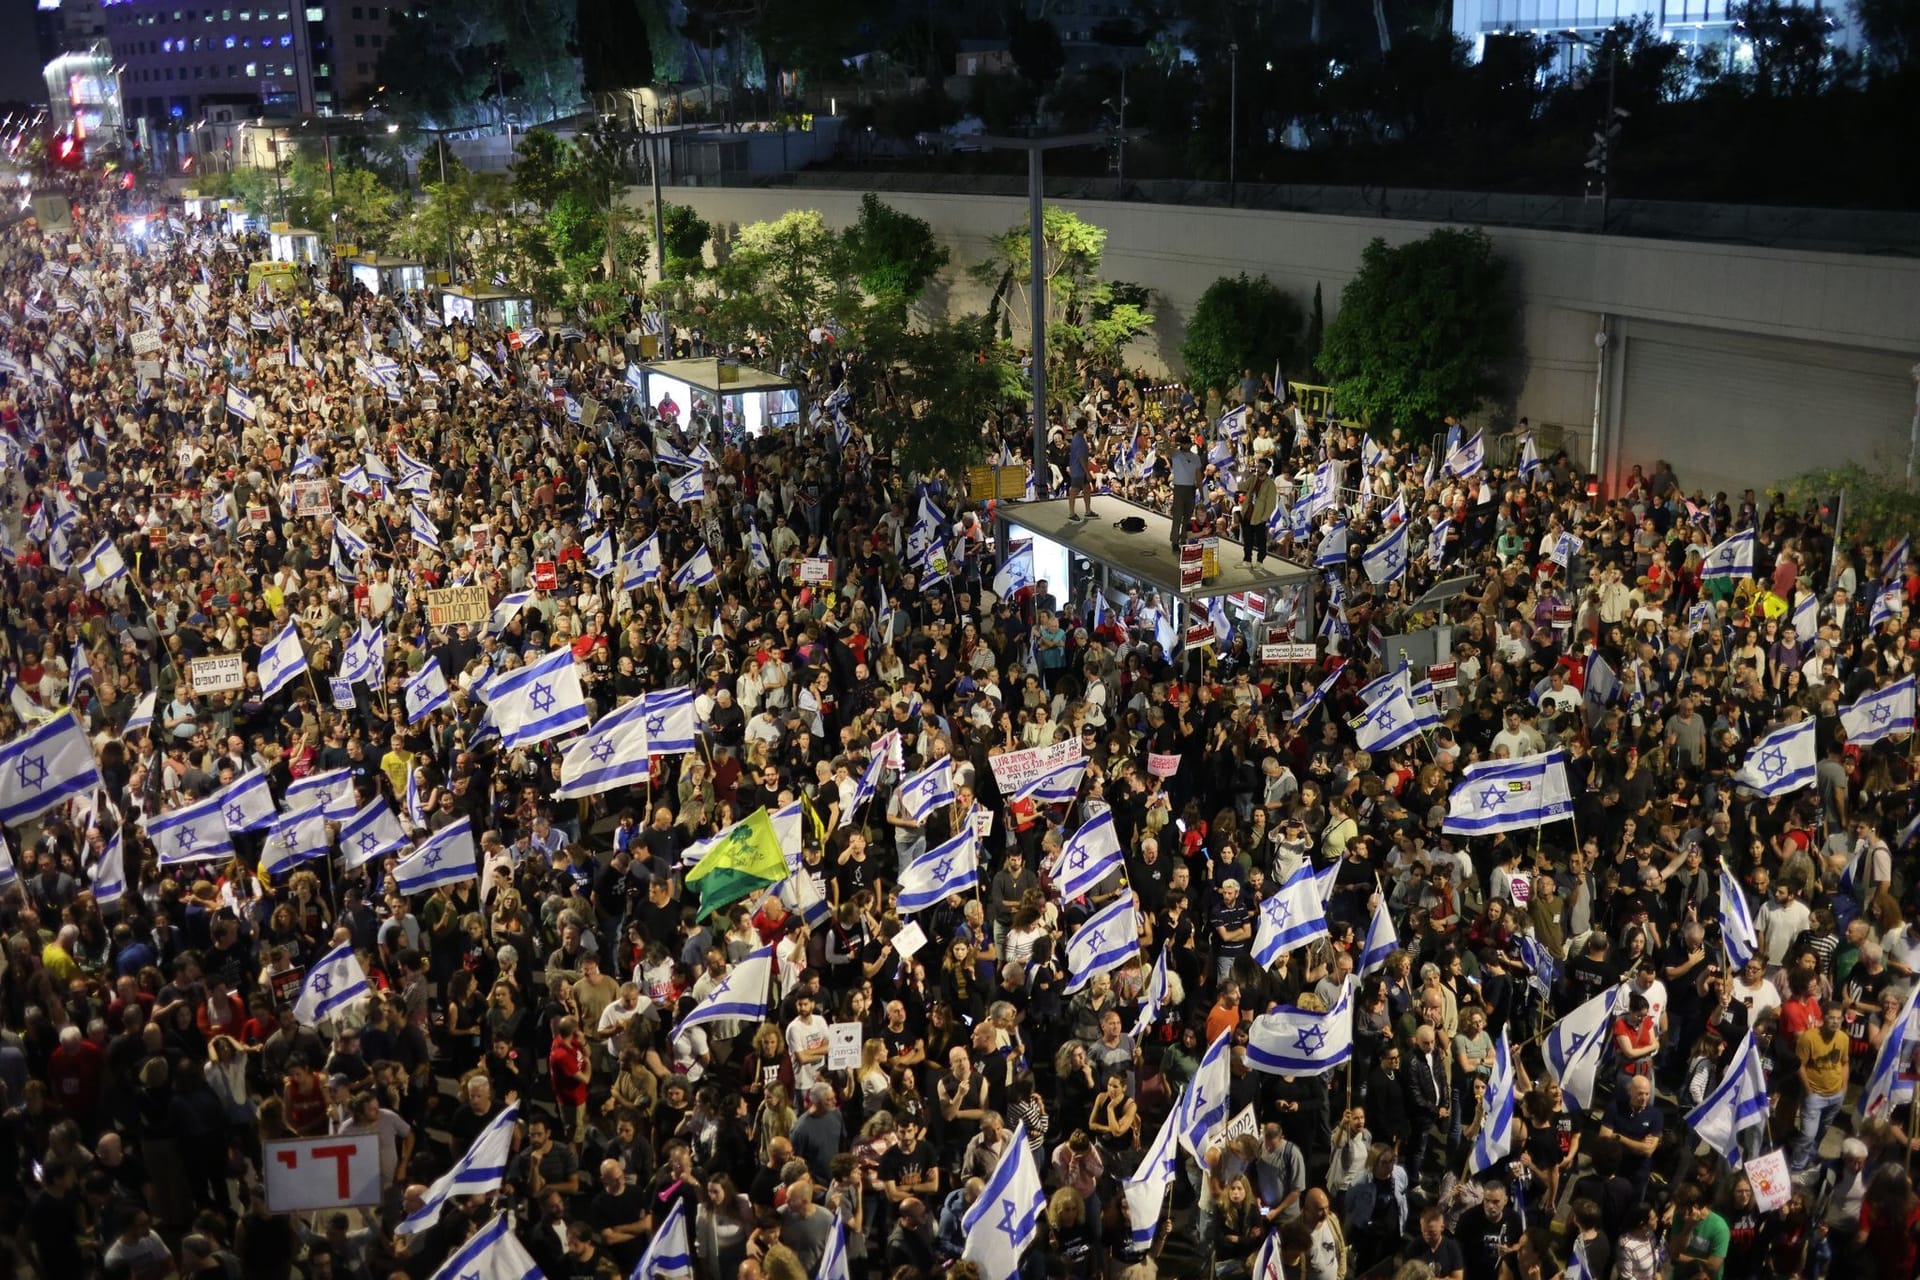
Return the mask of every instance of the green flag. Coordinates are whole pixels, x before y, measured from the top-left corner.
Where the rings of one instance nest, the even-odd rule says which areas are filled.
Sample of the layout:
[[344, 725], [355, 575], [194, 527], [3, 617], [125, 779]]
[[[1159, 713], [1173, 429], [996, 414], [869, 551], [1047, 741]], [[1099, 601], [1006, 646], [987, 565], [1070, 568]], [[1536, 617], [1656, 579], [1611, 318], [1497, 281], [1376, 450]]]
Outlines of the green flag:
[[762, 807], [714, 837], [686, 878], [688, 885], [697, 885], [701, 896], [700, 914], [703, 918], [736, 902], [758, 890], [777, 884], [789, 875], [788, 866], [766, 808]]

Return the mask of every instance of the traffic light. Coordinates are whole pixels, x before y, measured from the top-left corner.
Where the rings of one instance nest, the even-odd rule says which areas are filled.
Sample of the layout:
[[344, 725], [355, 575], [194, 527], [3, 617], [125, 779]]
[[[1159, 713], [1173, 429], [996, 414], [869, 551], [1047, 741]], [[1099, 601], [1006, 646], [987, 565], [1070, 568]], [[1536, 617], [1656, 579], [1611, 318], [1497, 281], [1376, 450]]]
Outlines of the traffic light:
[[1844, 494], [1834, 493], [1823, 496], [1819, 501], [1818, 517], [1820, 526], [1827, 535], [1838, 541], [1844, 509]]

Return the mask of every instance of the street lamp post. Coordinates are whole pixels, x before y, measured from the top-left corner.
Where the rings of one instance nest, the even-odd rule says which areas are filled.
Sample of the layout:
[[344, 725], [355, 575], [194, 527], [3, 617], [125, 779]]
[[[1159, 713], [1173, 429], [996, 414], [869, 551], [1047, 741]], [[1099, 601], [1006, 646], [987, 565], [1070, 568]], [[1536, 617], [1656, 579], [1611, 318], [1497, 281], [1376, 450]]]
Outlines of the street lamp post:
[[1590, 51], [1604, 51], [1606, 55], [1606, 110], [1597, 130], [1584, 167], [1592, 172], [1598, 184], [1600, 201], [1599, 231], [1603, 234], [1609, 229], [1610, 216], [1611, 156], [1613, 143], [1621, 133], [1621, 123], [1630, 113], [1616, 106], [1617, 74], [1617, 43], [1608, 37], [1597, 40], [1569, 28], [1561, 34], [1570, 44], [1578, 44]]
[[1238, 45], [1236, 41], [1229, 44], [1230, 68], [1229, 158], [1229, 205], [1235, 203], [1237, 180], [1237, 63]]

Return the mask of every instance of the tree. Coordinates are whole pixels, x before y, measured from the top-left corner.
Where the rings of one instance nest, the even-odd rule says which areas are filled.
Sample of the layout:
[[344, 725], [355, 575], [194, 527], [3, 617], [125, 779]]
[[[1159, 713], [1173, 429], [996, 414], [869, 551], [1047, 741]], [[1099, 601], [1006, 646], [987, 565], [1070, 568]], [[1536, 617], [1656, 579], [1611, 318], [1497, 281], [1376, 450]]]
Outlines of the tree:
[[839, 240], [816, 210], [794, 210], [772, 221], [743, 226], [715, 275], [714, 329], [725, 340], [738, 345], [759, 344], [776, 362], [798, 355], [810, 329], [821, 320], [836, 317], [846, 322], [859, 310], [859, 301], [839, 285], [843, 275]]
[[[1064, 368], [1084, 354], [1096, 354], [1105, 359], [1115, 358], [1126, 345], [1146, 332], [1154, 320], [1139, 300], [1116, 302], [1113, 285], [1098, 278], [1107, 232], [1066, 210], [1048, 206], [1043, 211], [1042, 283], [1044, 288], [1049, 363]], [[992, 239], [992, 255], [969, 270], [975, 280], [994, 289], [987, 319], [1004, 334], [1011, 334], [1015, 316], [1024, 321], [1031, 311], [1025, 300], [1031, 287], [1030, 230], [1025, 222]]]
[[1836, 493], [1845, 492], [1843, 541], [1864, 539], [1883, 547], [1891, 540], [1920, 527], [1920, 495], [1905, 488], [1903, 464], [1895, 460], [1888, 465], [1870, 468], [1856, 464], [1812, 470], [1787, 480], [1780, 489], [1790, 507], [1806, 508]]
[[578, 0], [577, 41], [581, 58], [583, 89], [598, 98], [649, 85], [654, 81], [654, 56], [646, 23], [637, 0]]
[[1009, 53], [1022, 78], [1029, 84], [1037, 95], [1044, 96], [1058, 78], [1065, 65], [1065, 56], [1058, 28], [1047, 18], [1029, 19], [1018, 9], [1009, 16]]
[[662, 229], [664, 237], [662, 271], [663, 277], [670, 280], [681, 279], [705, 271], [703, 251], [712, 234], [710, 225], [689, 206], [666, 203], [662, 209]]
[[969, 316], [914, 330], [892, 317], [879, 317], [862, 337], [862, 359], [849, 365], [850, 391], [863, 425], [878, 446], [891, 452], [897, 472], [960, 473], [986, 456], [985, 427], [993, 417], [1018, 401], [1020, 376], [1004, 348], [995, 343], [991, 325], [985, 316]]
[[915, 302], [949, 262], [949, 252], [935, 240], [931, 226], [923, 219], [905, 214], [880, 201], [872, 192], [863, 195], [860, 216], [841, 238], [847, 266], [875, 304], [904, 310]]
[[1238, 276], [1217, 278], [1200, 297], [1189, 320], [1181, 350], [1190, 383], [1209, 389], [1228, 389], [1236, 385], [1244, 369], [1264, 370], [1277, 360], [1283, 370], [1298, 367], [1302, 316], [1297, 302], [1264, 277], [1252, 278], [1241, 272]]
[[519, 139], [510, 168], [516, 198], [543, 210], [551, 206], [572, 183], [569, 171], [573, 161], [573, 147], [548, 130], [531, 130]]
[[1743, 34], [1753, 55], [1748, 80], [1756, 95], [1804, 98], [1824, 92], [1846, 69], [1844, 57], [1828, 47], [1828, 17], [1814, 8], [1775, 0], [1749, 0], [1728, 9], [1736, 31]]
[[1911, 0], [1853, 0], [1853, 12], [1868, 46], [1872, 65], [1878, 70], [1897, 74], [1911, 71], [1920, 65], [1920, 5]]
[[1394, 248], [1378, 237], [1364, 251], [1360, 270], [1342, 292], [1340, 309], [1328, 327], [1319, 359], [1341, 411], [1386, 426], [1406, 426], [1476, 409], [1500, 387], [1500, 368], [1516, 354], [1514, 303], [1509, 291], [1506, 267], [1483, 230], [1438, 229], [1425, 238]]

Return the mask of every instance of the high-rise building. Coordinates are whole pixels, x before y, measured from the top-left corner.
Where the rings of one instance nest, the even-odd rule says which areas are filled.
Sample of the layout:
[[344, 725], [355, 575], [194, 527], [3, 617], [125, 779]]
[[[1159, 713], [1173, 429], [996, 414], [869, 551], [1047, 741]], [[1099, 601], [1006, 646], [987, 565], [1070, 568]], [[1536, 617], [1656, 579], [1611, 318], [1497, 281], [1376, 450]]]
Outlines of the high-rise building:
[[[1735, 28], [1741, 0], [1452, 0], [1453, 28], [1457, 35], [1475, 46], [1476, 58], [1484, 37], [1508, 32], [1546, 36], [1570, 32], [1592, 38], [1618, 23], [1649, 19], [1655, 32], [1668, 41], [1693, 45], [1739, 44], [1740, 34]], [[1850, 47], [1856, 43], [1857, 31], [1848, 0], [1785, 0], [1825, 14], [1833, 25], [1833, 43]]]

